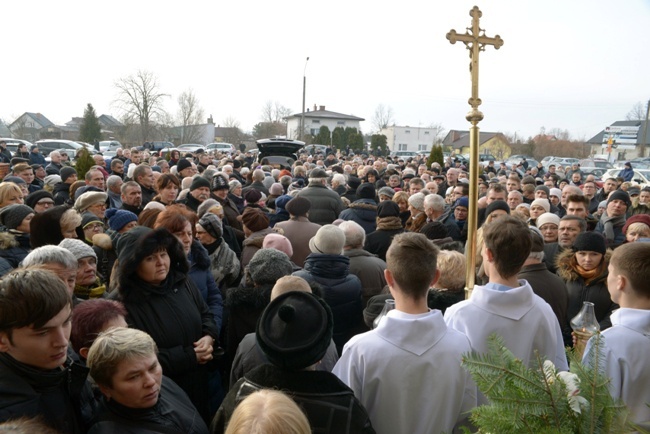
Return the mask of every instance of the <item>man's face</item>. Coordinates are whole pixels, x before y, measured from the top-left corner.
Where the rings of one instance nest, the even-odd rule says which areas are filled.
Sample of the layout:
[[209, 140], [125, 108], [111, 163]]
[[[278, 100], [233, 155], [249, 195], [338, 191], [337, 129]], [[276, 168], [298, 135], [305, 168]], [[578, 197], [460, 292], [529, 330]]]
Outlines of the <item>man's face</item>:
[[640, 193], [639, 198], [639, 203], [642, 204], [650, 204], [650, 192], [648, 191], [643, 191], [643, 189]]
[[458, 171], [456, 170], [451, 169], [449, 170], [448, 170], [446, 175], [448, 184], [454, 184], [457, 182], [458, 176]]
[[56, 163], [58, 163], [57, 164], [61, 162], [61, 156], [58, 152], [54, 152], [50, 154], [50, 156], [51, 162]]
[[24, 180], [27, 185], [31, 184], [31, 183], [34, 179], [35, 176], [33, 171], [31, 168], [23, 171], [19, 173], [17, 173], [17, 176]]
[[193, 175], [197, 173], [197, 169], [193, 166], [190, 166], [180, 171], [179, 174], [180, 174], [182, 178], [188, 177], [192, 177]]
[[455, 201], [462, 197], [463, 195], [463, 191], [462, 187], [455, 187], [453, 190], [453, 200]]
[[493, 190], [489, 190], [487, 194], [486, 201], [487, 205], [495, 201], [500, 200], [504, 201], [506, 200], [506, 196], [505, 192], [497, 192]]
[[39, 167], [35, 172], [35, 176], [40, 179], [43, 179], [48, 175], [43, 167]]
[[562, 247], [566, 248], [571, 247], [577, 237], [580, 233], [580, 226], [578, 222], [573, 220], [560, 220], [559, 231], [558, 244]]
[[94, 284], [96, 280], [97, 275], [96, 274], [97, 269], [96, 258], [94, 257], [86, 257], [78, 259], [78, 267], [77, 272], [76, 281], [78, 285], [87, 286]]
[[64, 182], [71, 185], [78, 180], [78, 176], [76, 173], [72, 173], [74, 174], [69, 175], [67, 179]]
[[547, 199], [547, 195], [545, 191], [543, 190], [536, 190], [535, 193], [535, 199]]
[[579, 173], [573, 173], [572, 176], [572, 180], [574, 184], [578, 184], [581, 180], [581, 177]]
[[397, 177], [393, 178], [392, 176], [390, 179], [389, 177], [389, 186], [393, 188], [398, 187], [399, 187], [400, 183], [400, 179]]
[[209, 198], [210, 194], [210, 189], [207, 187], [200, 187], [195, 189], [190, 192], [190, 193], [194, 198], [200, 202], [202, 202]]
[[132, 186], [127, 188], [122, 195], [122, 201], [128, 205], [136, 207], [140, 207], [142, 203], [142, 195], [141, 188], [138, 186], [134, 187]]
[[588, 214], [587, 210], [584, 203], [570, 202], [569, 201], [566, 205], [566, 214], [568, 215], [572, 215], [577, 216], [582, 218], [586, 218]]
[[92, 157], [94, 158], [95, 164], [102, 167], [106, 167], [106, 162], [103, 157], [104, 156], [96, 155]]
[[507, 202], [509, 207], [513, 212], [515, 210], [517, 206], [523, 203], [523, 197], [518, 194], [512, 192], [508, 194]]
[[515, 191], [519, 190], [519, 183], [512, 179], [508, 179], [506, 183], [506, 188], [508, 192]]
[[612, 217], [617, 217], [625, 215], [627, 209], [627, 205], [621, 200], [616, 199], [611, 201], [607, 204], [606, 213], [607, 211], [607, 216]]
[[96, 170], [91, 172], [92, 174], [90, 179], [87, 183], [87, 185], [90, 185], [98, 188], [103, 191], [105, 190], [105, 180], [103, 174], [98, 170]]
[[410, 195], [416, 194], [422, 190], [422, 185], [421, 185], [418, 183], [410, 183], [409, 186], [409, 191]]
[[35, 368], [45, 370], [52, 370], [61, 367], [67, 359], [67, 350], [71, 329], [71, 305], [67, 304], [63, 309], [40, 328], [36, 329], [32, 326], [13, 328], [11, 342], [7, 333], [0, 333], [0, 350], [20, 362]]
[[617, 184], [615, 180], [611, 179], [607, 179], [604, 184], [603, 186], [603, 190], [605, 193], [609, 193], [615, 190], [617, 186]]
[[552, 166], [549, 166], [549, 172], [552, 174], [554, 174], [556, 170], [556, 167], [554, 165], [550, 165]]
[[109, 188], [110, 191], [117, 194], [120, 194], [121, 190], [121, 186], [123, 185], [123, 181], [119, 180], [117, 182], [110, 187]]
[[136, 164], [136, 165], [140, 163], [141, 161], [141, 154], [138, 152], [133, 151], [130, 158], [132, 163]]
[[119, 163], [115, 163], [113, 166], [112, 171], [114, 174], [121, 175], [124, 173], [124, 164], [120, 162]]
[[146, 168], [146, 169], [141, 176], [140, 175], [136, 181], [136, 182], [145, 187], [150, 189], [153, 188], [154, 182], [155, 184], [155, 179], [153, 174], [153, 170], [150, 168]]

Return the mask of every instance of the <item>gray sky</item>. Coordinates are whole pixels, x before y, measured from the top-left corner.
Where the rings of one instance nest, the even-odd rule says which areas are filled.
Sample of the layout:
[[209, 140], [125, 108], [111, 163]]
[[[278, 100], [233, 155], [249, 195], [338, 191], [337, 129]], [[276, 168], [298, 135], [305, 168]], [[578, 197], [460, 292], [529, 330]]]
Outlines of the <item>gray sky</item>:
[[[3, 70], [0, 76], [0, 118], [10, 122], [25, 111], [40, 112], [59, 125], [81, 115], [86, 104], [92, 102], [98, 114], [109, 113], [119, 118], [119, 111], [111, 104], [115, 97], [114, 80], [145, 68], [158, 76], [162, 91], [170, 95], [167, 106], [172, 113], [177, 109], [176, 98], [182, 91], [193, 87], [207, 115], [212, 114], [217, 124], [233, 116], [247, 132], [259, 121], [265, 101], [276, 101], [297, 113], [301, 110], [303, 69], [308, 55], [306, 106], [325, 105], [328, 110], [364, 117], [363, 132], [372, 132], [371, 120], [378, 103], [392, 108], [397, 125], [422, 126], [440, 122], [445, 129], [467, 129], [466, 115], [470, 93], [469, 56], [462, 43], [450, 44], [444, 36], [452, 28], [462, 33], [470, 23], [469, 11], [477, 1], [457, 0], [348, 1], [334, 0], [322, 3], [287, 0], [212, 1], [114, 0], [110, 2], [34, 0], [30, 2], [9, 1], [3, 4]], [[485, 119], [479, 125], [482, 131], [500, 131], [526, 137], [539, 133], [540, 127], [568, 129], [575, 138], [588, 138], [616, 120], [621, 120], [636, 102], [650, 100], [650, 65], [648, 24], [650, 20], [650, 1], [561, 0], [527, 1], [490, 0], [478, 5], [484, 13], [480, 23], [490, 37], [498, 33], [506, 42], [498, 52], [489, 46], [480, 58], [480, 94]]]

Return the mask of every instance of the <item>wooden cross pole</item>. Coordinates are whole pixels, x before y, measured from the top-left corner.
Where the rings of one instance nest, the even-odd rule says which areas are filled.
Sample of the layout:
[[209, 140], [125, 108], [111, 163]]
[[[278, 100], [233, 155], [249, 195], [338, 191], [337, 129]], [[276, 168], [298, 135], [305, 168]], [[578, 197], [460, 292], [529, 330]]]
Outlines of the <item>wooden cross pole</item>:
[[479, 69], [479, 53], [485, 50], [485, 45], [493, 45], [497, 50], [503, 45], [503, 41], [498, 34], [493, 37], [485, 37], [485, 30], [480, 28], [479, 23], [482, 13], [476, 5], [470, 12], [472, 19], [472, 26], [467, 28], [465, 34], [459, 34], [453, 29], [447, 33], [446, 37], [452, 45], [459, 41], [464, 43], [470, 54], [470, 69], [472, 85], [472, 93], [468, 102], [472, 109], [465, 117], [471, 123], [470, 134], [470, 155], [469, 162], [470, 178], [469, 213], [467, 221], [467, 229], [468, 237], [466, 250], [467, 254], [466, 284], [465, 291], [466, 298], [470, 298], [474, 286], [476, 273], [476, 243], [477, 221], [478, 185], [479, 131], [478, 124], [483, 118], [483, 113], [477, 109], [482, 102], [478, 95]]

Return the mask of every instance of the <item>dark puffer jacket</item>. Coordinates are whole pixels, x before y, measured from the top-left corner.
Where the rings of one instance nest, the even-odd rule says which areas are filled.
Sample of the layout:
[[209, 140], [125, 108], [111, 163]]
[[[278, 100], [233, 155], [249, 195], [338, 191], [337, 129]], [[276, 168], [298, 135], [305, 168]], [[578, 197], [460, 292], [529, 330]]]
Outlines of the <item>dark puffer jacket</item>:
[[263, 365], [247, 374], [232, 387], [221, 406], [211, 425], [211, 433], [216, 434], [225, 433], [225, 428], [239, 402], [249, 395], [261, 389], [278, 389], [284, 391], [302, 408], [306, 415], [313, 432], [327, 434], [371, 434], [375, 432], [365, 409], [355, 397], [353, 391], [330, 372], [316, 371], [302, 371], [294, 372], [284, 371], [272, 365]]
[[340, 213], [339, 218], [348, 221], [354, 221], [364, 228], [366, 234], [370, 234], [376, 230], [377, 205], [375, 201], [371, 199], [360, 199], [350, 204], [349, 208]]
[[52, 194], [53, 194], [55, 205], [62, 205], [71, 203], [70, 194], [70, 184], [65, 183], [61, 182], [62, 183], [58, 183], [54, 186]]
[[331, 308], [334, 320], [334, 334], [333, 338], [340, 354], [345, 343], [353, 336], [364, 329], [362, 323], [362, 286], [359, 277], [349, 274], [350, 262], [348, 257], [341, 255], [318, 254], [312, 253], [306, 259], [303, 269], [292, 274], [301, 277], [310, 282], [315, 282], [321, 285], [323, 298]]
[[27, 255], [31, 251], [29, 234], [15, 231], [8, 231], [6, 232], [0, 232], [0, 257], [4, 258], [13, 268], [17, 268], [20, 263]]
[[221, 330], [223, 315], [223, 302], [221, 292], [217, 286], [211, 271], [211, 262], [207, 250], [197, 240], [193, 240], [191, 247], [190, 254], [188, 258], [190, 263], [190, 270], [188, 274], [199, 290], [203, 298], [214, 317], [218, 330]]
[[[610, 316], [612, 312], [620, 307], [612, 301], [607, 286], [607, 279], [608, 273], [606, 265], [600, 276], [592, 280], [589, 284], [585, 284], [585, 281], [571, 265], [571, 258], [575, 253], [571, 250], [566, 250], [559, 255], [557, 262], [557, 273], [565, 282], [567, 289], [568, 296], [567, 319], [570, 322], [573, 317], [577, 315], [585, 301], [594, 303], [594, 309], [597, 321], [599, 322], [601, 331], [611, 327], [611, 323]], [[611, 250], [608, 250], [605, 256], [604, 260], [607, 264], [611, 255]]]
[[308, 217], [310, 221], [321, 225], [330, 224], [338, 218], [344, 207], [343, 203], [339, 195], [322, 184], [313, 183], [299, 192], [296, 196], [304, 197], [310, 200], [311, 205]]

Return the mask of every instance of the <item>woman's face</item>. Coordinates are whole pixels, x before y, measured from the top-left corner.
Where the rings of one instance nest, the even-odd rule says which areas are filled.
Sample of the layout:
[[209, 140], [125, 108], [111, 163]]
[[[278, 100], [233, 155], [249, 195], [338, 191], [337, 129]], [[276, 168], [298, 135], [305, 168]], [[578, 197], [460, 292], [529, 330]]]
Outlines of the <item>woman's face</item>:
[[404, 212], [410, 209], [407, 201], [401, 200], [402, 201], [397, 202], [400, 212]]
[[603, 255], [599, 253], [591, 251], [579, 251], [575, 253], [578, 265], [586, 271], [590, 271], [598, 267], [603, 257]]
[[233, 194], [238, 197], [241, 197], [242, 189], [244, 188], [241, 186], [239, 186], [233, 189]]
[[535, 219], [546, 212], [546, 210], [542, 207], [538, 205], [532, 205], [530, 208], [530, 218]]
[[170, 259], [166, 250], [160, 249], [142, 260], [138, 266], [136, 273], [141, 280], [155, 285], [159, 284], [165, 280], [169, 271], [170, 265]]
[[97, 265], [95, 257], [86, 257], [78, 259], [78, 265], [76, 279], [76, 284], [82, 286], [88, 286], [94, 284], [96, 281], [96, 277]]
[[196, 226], [196, 237], [202, 245], [209, 245], [215, 242], [217, 238], [215, 238], [208, 233], [201, 225], [197, 223]]
[[188, 254], [190, 253], [191, 246], [193, 238], [193, 234], [191, 225], [188, 221], [185, 226], [181, 231], [175, 232], [172, 234], [180, 241], [183, 246], [185, 253]]
[[34, 212], [25, 217], [21, 223], [16, 229], [18, 231], [25, 233], [30, 233], [30, 223], [34, 216]]
[[552, 223], [547, 223], [539, 228], [544, 238], [544, 243], [550, 243], [557, 242], [558, 238], [558, 226]]
[[77, 234], [76, 229], [75, 227], [61, 227], [61, 231], [64, 238], [78, 238]]
[[645, 227], [646, 228], [636, 229], [632, 229], [634, 230], [628, 229], [628, 230], [626, 234], [626, 238], [627, 242], [634, 242], [638, 240], [640, 238], [649, 238], [650, 236], [650, 228], [644, 225]]
[[24, 203], [23, 196], [22, 192], [11, 190], [6, 196], [4, 201], [0, 204], [0, 208], [8, 206], [14, 204], [22, 204]]
[[369, 183], [375, 183], [376, 181], [376, 176], [375, 178], [374, 174], [368, 174], [367, 177]]
[[94, 222], [90, 224], [83, 228], [85, 239], [89, 241], [92, 241], [93, 236], [97, 234], [104, 233], [104, 225], [100, 222]]
[[137, 221], [132, 221], [123, 226], [123, 228], [118, 231], [120, 234], [128, 232], [131, 229], [137, 226], [139, 226], [138, 225]]
[[175, 184], [171, 183], [159, 192], [164, 203], [171, 203], [176, 200], [176, 199], [178, 195], [178, 188]]
[[100, 386], [101, 391], [110, 399], [128, 408], [144, 409], [153, 407], [158, 401], [161, 386], [162, 376], [162, 369], [155, 354], [144, 356], [122, 360], [118, 365], [117, 370], [112, 379], [112, 387], [104, 386]]

